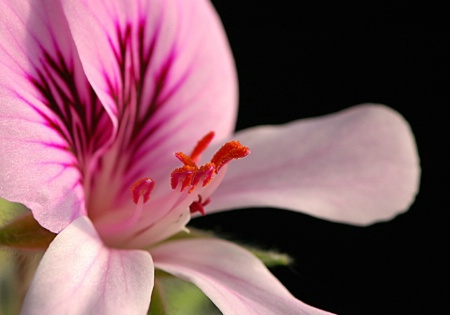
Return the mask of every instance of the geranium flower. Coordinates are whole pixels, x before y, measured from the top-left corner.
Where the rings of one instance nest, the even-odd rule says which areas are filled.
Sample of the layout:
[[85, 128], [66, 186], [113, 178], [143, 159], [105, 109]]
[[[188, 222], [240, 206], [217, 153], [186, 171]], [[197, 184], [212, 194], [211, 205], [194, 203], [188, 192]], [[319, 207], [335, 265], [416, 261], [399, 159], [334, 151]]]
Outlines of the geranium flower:
[[[156, 268], [194, 283], [226, 314], [317, 314], [326, 313], [303, 303], [292, 296], [255, 256], [231, 242], [211, 238], [168, 239], [184, 229], [192, 214], [254, 206], [270, 206], [302, 211], [328, 220], [361, 225], [389, 219], [408, 208], [417, 190], [419, 173], [418, 159], [413, 137], [405, 120], [391, 109], [378, 105], [364, 105], [325, 117], [300, 121], [278, 127], [258, 127], [232, 135], [237, 105], [237, 81], [232, 57], [221, 25], [210, 3], [202, 0], [70, 1], [4, 1], [0, 3], [1, 32], [0, 51], [0, 197], [26, 205], [42, 227], [58, 234], [45, 253], [25, 300], [22, 312], [26, 314], [144, 314], [149, 307]], [[227, 170], [229, 160], [242, 158]]]

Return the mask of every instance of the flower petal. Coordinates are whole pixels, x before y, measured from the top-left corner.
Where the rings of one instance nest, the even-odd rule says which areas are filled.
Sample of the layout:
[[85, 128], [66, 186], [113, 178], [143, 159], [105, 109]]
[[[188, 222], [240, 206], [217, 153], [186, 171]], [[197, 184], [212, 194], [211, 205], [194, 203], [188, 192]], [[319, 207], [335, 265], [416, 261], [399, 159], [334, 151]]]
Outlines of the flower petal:
[[234, 136], [253, 151], [250, 156], [229, 168], [227, 175], [219, 188], [212, 197], [207, 212], [255, 206], [264, 206], [284, 208], [300, 211], [317, 217], [334, 221], [362, 225], [369, 224], [381, 220], [387, 220], [406, 210], [413, 201], [418, 190], [420, 173], [419, 159], [414, 139], [408, 124], [398, 113], [387, 107], [378, 105], [364, 105], [351, 108], [325, 117], [306, 119], [279, 127], [270, 126], [260, 127], [242, 131]]
[[102, 176], [95, 188], [108, 187], [103, 191], [94, 191], [95, 195], [102, 196], [115, 190], [111, 183], [120, 184], [121, 197], [128, 200], [128, 189], [135, 181], [144, 176], [151, 177], [158, 183], [162, 181], [166, 184], [168, 173], [178, 164], [173, 158], [173, 152], [188, 151], [207, 132], [214, 129], [218, 141], [232, 133], [235, 120], [237, 100], [236, 75], [230, 50], [221, 23], [208, 0], [188, 1], [181, 0], [93, 1], [62, 1], [62, 4], [82, 62], [90, 83], [110, 113], [116, 117], [119, 128], [115, 144], [108, 154], [104, 156], [102, 164]]
[[214, 239], [189, 239], [169, 242], [161, 245], [151, 251], [155, 262], [155, 267], [195, 284], [209, 297], [224, 314], [271, 314], [329, 314], [329, 313], [316, 309], [296, 299], [267, 269], [256, 257], [238, 246], [225, 241]]
[[39, 266], [24, 302], [22, 314], [144, 314], [148, 310], [154, 281], [153, 276], [154, 272], [152, 259], [148, 252], [136, 250], [119, 250], [106, 248], [99, 238], [89, 220], [85, 217], [80, 217], [58, 235], [45, 254]]
[[8, 200], [22, 203], [30, 208], [38, 221], [45, 227], [54, 232], [58, 232], [78, 216], [85, 213], [82, 182], [88, 180], [85, 175], [94, 157], [109, 140], [112, 134], [112, 125], [106, 113], [90, 87], [84, 74], [59, 2], [53, 1], [1, 1], [0, 6], [0, 18], [2, 22], [2, 30], [0, 36], [0, 96], [2, 103], [0, 110], [0, 183], [0, 195]]

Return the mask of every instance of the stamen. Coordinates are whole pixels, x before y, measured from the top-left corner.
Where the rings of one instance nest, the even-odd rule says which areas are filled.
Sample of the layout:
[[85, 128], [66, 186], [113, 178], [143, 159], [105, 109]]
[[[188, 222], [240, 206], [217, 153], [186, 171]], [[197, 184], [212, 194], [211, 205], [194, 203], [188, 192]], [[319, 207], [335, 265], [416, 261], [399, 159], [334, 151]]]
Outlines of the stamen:
[[134, 183], [130, 189], [134, 203], [137, 204], [141, 197], [143, 198], [143, 203], [145, 203], [150, 199], [150, 195], [155, 185], [155, 182], [150, 178], [142, 178]]
[[171, 185], [172, 189], [176, 189], [176, 188], [180, 182], [182, 184], [181, 191], [184, 191], [191, 183], [194, 176], [198, 169], [197, 166], [192, 166], [186, 165], [182, 167], [175, 169], [171, 174]]
[[204, 205], [205, 206], [210, 203], [210, 198], [206, 199], [203, 203], [201, 195], [198, 195], [198, 201], [194, 201], [190, 206], [190, 213], [192, 214], [196, 212], [200, 212], [203, 216], [204, 215], [206, 214], [204, 209]]
[[208, 146], [212, 140], [215, 134], [213, 131], [211, 131], [203, 137], [197, 144], [191, 153], [190, 156], [193, 161], [197, 162], [200, 155]]
[[182, 152], [178, 152], [174, 154], [184, 165], [188, 166], [197, 167], [195, 162], [194, 162], [190, 156], [188, 156]]
[[248, 147], [241, 145], [239, 141], [230, 141], [221, 147], [216, 153], [210, 161], [216, 166], [216, 171], [215, 169], [216, 175], [222, 167], [233, 159], [237, 159], [242, 158], [251, 153]]
[[181, 191], [183, 191], [190, 185], [189, 193], [192, 193], [201, 180], [203, 187], [209, 184], [212, 180], [215, 174], [217, 174], [222, 167], [233, 159], [238, 159], [247, 156], [250, 152], [249, 148], [240, 144], [238, 141], [231, 141], [227, 143], [219, 149], [210, 162], [200, 167], [196, 165], [195, 161], [206, 148], [214, 136], [214, 132], [210, 132], [198, 142], [190, 156], [188, 156], [180, 151], [174, 155], [185, 165], [171, 172], [171, 186], [174, 190], [181, 182]]
[[116, 234], [129, 230], [134, 227], [141, 217], [144, 208], [144, 204], [150, 199], [150, 195], [156, 183], [150, 178], [142, 178], [137, 181], [131, 186], [130, 190], [133, 201], [136, 205], [135, 209], [131, 212], [127, 218], [122, 218], [119, 222], [113, 223], [108, 223], [108, 225], [102, 229], [104, 235], [118, 236]]
[[207, 163], [199, 168], [196, 172], [193, 179], [191, 184], [192, 186], [191, 191], [195, 188], [200, 181], [201, 180], [203, 180], [202, 187], [206, 186], [213, 178], [214, 174], [215, 168], [214, 164], [210, 163]]

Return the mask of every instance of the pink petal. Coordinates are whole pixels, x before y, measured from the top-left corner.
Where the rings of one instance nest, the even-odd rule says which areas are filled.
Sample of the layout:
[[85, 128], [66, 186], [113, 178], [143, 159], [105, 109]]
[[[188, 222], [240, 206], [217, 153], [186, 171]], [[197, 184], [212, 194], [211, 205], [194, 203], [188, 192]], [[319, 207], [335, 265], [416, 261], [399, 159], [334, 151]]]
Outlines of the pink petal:
[[103, 159], [102, 177], [98, 181], [94, 193], [102, 196], [115, 189], [107, 184], [119, 183], [123, 199], [128, 199], [128, 189], [135, 181], [144, 176], [153, 178], [157, 183], [166, 183], [170, 171], [179, 164], [173, 158], [173, 152], [190, 150], [202, 136], [211, 130], [215, 130], [218, 140], [231, 134], [235, 120], [237, 99], [236, 76], [231, 53], [221, 24], [209, 1], [203, 0], [192, 1], [178, 0], [154, 1], [147, 0], [125, 1], [86, 1], [63, 1], [62, 4], [83, 65], [90, 82], [109, 112], [116, 117], [119, 129], [114, 147]]
[[3, 1], [0, 5], [0, 18], [2, 22], [2, 30], [0, 36], [0, 95], [2, 102], [0, 109], [0, 195], [8, 200], [22, 203], [30, 208], [38, 221], [45, 227], [54, 232], [58, 232], [78, 216], [85, 213], [82, 182], [88, 179], [85, 175], [95, 157], [112, 135], [112, 125], [90, 87], [84, 74], [59, 2], [53, 1]]
[[402, 116], [390, 108], [378, 105], [364, 105], [351, 108], [338, 113], [322, 117], [302, 120], [278, 127], [272, 126], [259, 127], [240, 132], [234, 136], [251, 149], [252, 154], [229, 168], [227, 175], [218, 190], [212, 197], [208, 212], [237, 208], [260, 206], [279, 207], [303, 212], [317, 217], [334, 221], [362, 225], [389, 219], [406, 210], [413, 201], [418, 190], [420, 173], [419, 159], [413, 136], [409, 126]]
[[80, 217], [60, 233], [52, 243], [42, 259], [24, 302], [22, 314], [146, 314], [149, 307], [151, 294], [154, 281], [153, 276], [154, 272], [152, 259], [148, 252], [137, 250], [118, 250], [105, 247], [87, 217]]
[[161, 245], [152, 250], [155, 266], [175, 276], [193, 283], [201, 289], [216, 305], [225, 314], [268, 314], [272, 315], [279, 314], [329, 314], [329, 313], [316, 309], [296, 299], [287, 290], [267, 269], [257, 258], [240, 247], [225, 241], [213, 239], [192, 239], [169, 242]]

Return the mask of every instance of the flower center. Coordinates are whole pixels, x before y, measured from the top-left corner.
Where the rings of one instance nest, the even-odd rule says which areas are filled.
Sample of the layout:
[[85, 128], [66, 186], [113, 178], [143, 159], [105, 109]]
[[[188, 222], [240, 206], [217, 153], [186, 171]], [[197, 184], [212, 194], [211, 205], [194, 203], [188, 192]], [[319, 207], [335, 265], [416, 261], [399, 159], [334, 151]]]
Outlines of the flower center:
[[[132, 199], [136, 206], [132, 214], [128, 217], [124, 219], [111, 231], [124, 230], [132, 231], [134, 236], [142, 234], [151, 227], [155, 227], [156, 223], [169, 226], [175, 224], [176, 226], [183, 211], [186, 212], [186, 204], [182, 208], [178, 207], [183, 201], [190, 194], [200, 185], [204, 187], [210, 183], [218, 172], [229, 162], [234, 159], [239, 159], [246, 156], [251, 152], [248, 148], [242, 145], [237, 141], [231, 141], [222, 146], [208, 163], [198, 167], [197, 163], [200, 159], [201, 155], [211, 142], [214, 136], [214, 132], [208, 132], [196, 145], [190, 155], [186, 155], [181, 151], [174, 154], [184, 165], [171, 171], [170, 179], [170, 183], [173, 190], [180, 186], [182, 192], [188, 189], [188, 193], [177, 197], [179, 199], [171, 209], [158, 209], [151, 220], [147, 220], [148, 225], [133, 231], [140, 220], [144, 208], [144, 204], [150, 200], [150, 196], [155, 186], [155, 182], [150, 178], [141, 178], [132, 185], [130, 190]], [[204, 207], [208, 204], [210, 200], [199, 194], [197, 201], [191, 201], [189, 208], [190, 213], [199, 212], [204, 215], [205, 213]], [[194, 200], [190, 196], [188, 200]]]
[[[205, 207], [210, 201], [209, 197], [217, 187], [225, 174], [225, 170], [224, 166], [232, 160], [243, 158], [251, 152], [247, 147], [242, 145], [237, 141], [231, 141], [222, 146], [214, 155], [210, 161], [201, 166], [197, 165], [200, 160], [202, 154], [211, 142], [214, 136], [214, 132], [208, 132], [196, 145], [189, 155], [182, 152], [175, 153], [176, 158], [182, 162], [182, 166], [173, 170], [170, 174], [171, 193], [169, 187], [161, 187], [154, 199], [150, 197], [156, 185], [154, 180], [150, 178], [142, 178], [136, 181], [130, 188], [130, 196], [133, 204], [128, 203], [125, 208], [119, 208], [117, 212], [107, 212], [108, 215], [95, 220], [96, 227], [100, 234], [107, 244], [114, 247], [139, 248], [165, 239], [185, 228], [190, 218], [190, 214], [198, 212], [205, 215]], [[212, 185], [205, 190], [201, 189], [212, 181], [222, 168], [224, 169], [217, 179], [216, 185]], [[180, 192], [174, 191], [181, 186]], [[153, 209], [149, 212], [145, 211]]]

